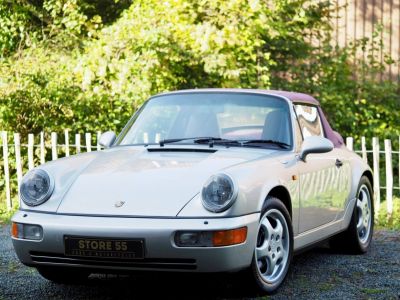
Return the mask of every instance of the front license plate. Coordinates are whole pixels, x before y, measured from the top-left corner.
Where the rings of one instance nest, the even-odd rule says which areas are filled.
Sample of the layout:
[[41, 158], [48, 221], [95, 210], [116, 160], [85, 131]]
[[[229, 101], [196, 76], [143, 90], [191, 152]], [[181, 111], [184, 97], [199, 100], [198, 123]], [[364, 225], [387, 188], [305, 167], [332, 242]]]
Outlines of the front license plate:
[[99, 238], [92, 238], [69, 236], [64, 236], [65, 254], [67, 256], [76, 256], [91, 257], [106, 258], [129, 259], [139, 259], [144, 258], [144, 241], [140, 239], [121, 239]]

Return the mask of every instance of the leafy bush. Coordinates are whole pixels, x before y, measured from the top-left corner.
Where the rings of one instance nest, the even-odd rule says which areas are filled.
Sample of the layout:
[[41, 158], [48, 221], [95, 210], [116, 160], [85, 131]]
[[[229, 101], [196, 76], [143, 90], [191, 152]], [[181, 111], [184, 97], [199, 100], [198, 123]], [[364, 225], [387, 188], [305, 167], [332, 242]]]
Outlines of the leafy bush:
[[[308, 22], [308, 11], [326, 11], [326, 7], [316, 5], [302, 6], [308, 1], [288, 1], [278, 0], [276, 7], [269, 7], [256, 1], [166, 1], [160, 4], [158, 0], [136, 1], [113, 23], [103, 29], [97, 16], [104, 15], [101, 11], [96, 15], [96, 5], [87, 1], [69, 0], [45, 0], [43, 4], [48, 24], [44, 31], [48, 34], [33, 47], [24, 50], [16, 57], [11, 57], [0, 64], [0, 121], [3, 129], [16, 130], [22, 133], [40, 131], [44, 129], [60, 130], [66, 127], [76, 131], [103, 128], [120, 129], [132, 112], [148, 97], [152, 94], [168, 90], [199, 87], [270, 87], [270, 67], [285, 56], [292, 58], [295, 52], [277, 53], [273, 59], [270, 49], [277, 49], [278, 44], [285, 44], [293, 49], [306, 49], [304, 40], [300, 37], [303, 30], [318, 30], [324, 20]], [[283, 22], [277, 22], [277, 15], [291, 20], [291, 26], [285, 26]], [[92, 27], [93, 22], [100, 26]]]
[[[154, 0], [102, 0], [48, 0], [4, 2], [0, 2], [0, 22], [7, 19], [9, 26], [0, 27], [0, 40], [9, 41], [0, 50], [4, 58], [0, 62], [0, 120], [2, 129], [24, 133], [69, 128], [74, 131], [119, 130], [129, 117], [150, 95], [164, 91], [187, 88], [215, 87], [268, 88], [287, 89], [310, 93], [320, 99], [333, 126], [345, 136], [376, 135], [389, 137], [399, 135], [398, 119], [400, 115], [398, 85], [388, 80], [378, 81], [375, 74], [394, 62], [387, 58], [383, 65], [374, 58], [373, 51], [382, 46], [378, 32], [372, 40], [362, 39], [343, 49], [330, 46], [330, 30], [328, 17], [332, 9], [330, 1], [292, 0], [275, 0], [271, 3], [254, 0], [205, 0], [197, 1], [169, 0], [161, 2]], [[361, 60], [354, 54], [365, 49], [367, 60]], [[311, 37], [317, 37], [322, 42], [316, 46]]]
[[25, 7], [16, 2], [3, 0], [0, 0], [0, 59], [13, 53], [16, 49], [31, 45], [34, 41], [38, 33], [34, 30], [39, 20], [33, 16], [31, 12]]
[[383, 228], [396, 230], [400, 230], [400, 199], [398, 198], [394, 198], [393, 201], [393, 212], [391, 216], [388, 216], [387, 211], [386, 202], [382, 202], [378, 217], [376, 221], [375, 221], [378, 228]]

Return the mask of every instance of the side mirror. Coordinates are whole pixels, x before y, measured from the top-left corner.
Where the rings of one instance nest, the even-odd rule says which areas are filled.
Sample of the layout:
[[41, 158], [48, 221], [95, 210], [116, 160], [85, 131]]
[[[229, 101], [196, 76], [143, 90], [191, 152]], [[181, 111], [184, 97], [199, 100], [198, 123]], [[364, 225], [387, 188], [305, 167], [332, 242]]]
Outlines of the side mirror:
[[305, 161], [308, 154], [315, 153], [324, 153], [332, 151], [334, 147], [333, 143], [329, 140], [323, 137], [317, 136], [312, 136], [308, 137], [304, 140], [301, 148], [300, 157], [301, 160]]
[[110, 148], [114, 142], [116, 138], [116, 134], [112, 131], [106, 131], [108, 132], [104, 132], [100, 137], [99, 143], [100, 145], [101, 146], [105, 148]]

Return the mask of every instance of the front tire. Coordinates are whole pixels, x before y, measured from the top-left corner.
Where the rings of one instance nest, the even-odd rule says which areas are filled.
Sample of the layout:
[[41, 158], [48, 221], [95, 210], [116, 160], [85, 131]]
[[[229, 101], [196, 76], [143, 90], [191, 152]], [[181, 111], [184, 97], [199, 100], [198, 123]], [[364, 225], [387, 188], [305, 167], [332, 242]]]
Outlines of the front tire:
[[290, 215], [286, 207], [278, 198], [268, 196], [263, 207], [259, 224], [256, 243], [251, 266], [250, 271], [253, 278], [253, 282], [260, 292], [270, 294], [276, 292], [286, 277], [293, 254], [293, 232]]
[[88, 278], [90, 274], [88, 271], [79, 269], [62, 267], [37, 267], [39, 274], [46, 279], [53, 282], [63, 284], [77, 284], [84, 283]]
[[365, 176], [363, 176], [360, 181], [357, 192], [357, 198], [350, 223], [347, 229], [343, 232], [331, 239], [330, 243], [332, 248], [339, 250], [356, 254], [362, 254], [367, 252], [371, 242], [373, 234], [374, 220], [373, 215], [374, 217], [373, 196], [373, 190], [369, 179]]

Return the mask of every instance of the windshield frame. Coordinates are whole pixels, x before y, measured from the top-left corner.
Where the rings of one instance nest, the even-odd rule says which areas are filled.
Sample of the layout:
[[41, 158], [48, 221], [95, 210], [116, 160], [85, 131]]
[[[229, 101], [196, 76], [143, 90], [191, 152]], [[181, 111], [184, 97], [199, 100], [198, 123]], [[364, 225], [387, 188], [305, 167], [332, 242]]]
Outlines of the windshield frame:
[[[260, 147], [255, 147], [252, 145], [229, 145], [228, 147], [237, 147], [257, 149], [271, 149], [288, 152], [295, 150], [295, 134], [293, 130], [293, 112], [292, 101], [283, 96], [273, 94], [254, 91], [232, 91], [228, 89], [226, 91], [219, 89], [215, 90], [207, 90], [203, 91], [199, 90], [178, 91], [162, 93], [152, 96], [144, 102], [140, 108], [135, 112], [125, 125], [117, 137], [112, 147], [139, 146], [147, 146], [160, 145], [160, 143], [150, 143], [120, 144], [133, 124], [147, 105], [151, 101], [157, 98], [168, 96], [177, 95], [204, 94], [230, 94], [255, 95], [269, 97], [282, 101], [287, 105], [287, 109], [289, 116], [290, 147], [286, 149], [280, 148], [273, 144], [268, 144], [260, 145]], [[182, 141], [168, 145], [182, 146], [180, 145], [191, 146], [204, 146], [193, 142]], [[219, 145], [216, 142], [215, 146], [227, 147], [226, 145]]]

